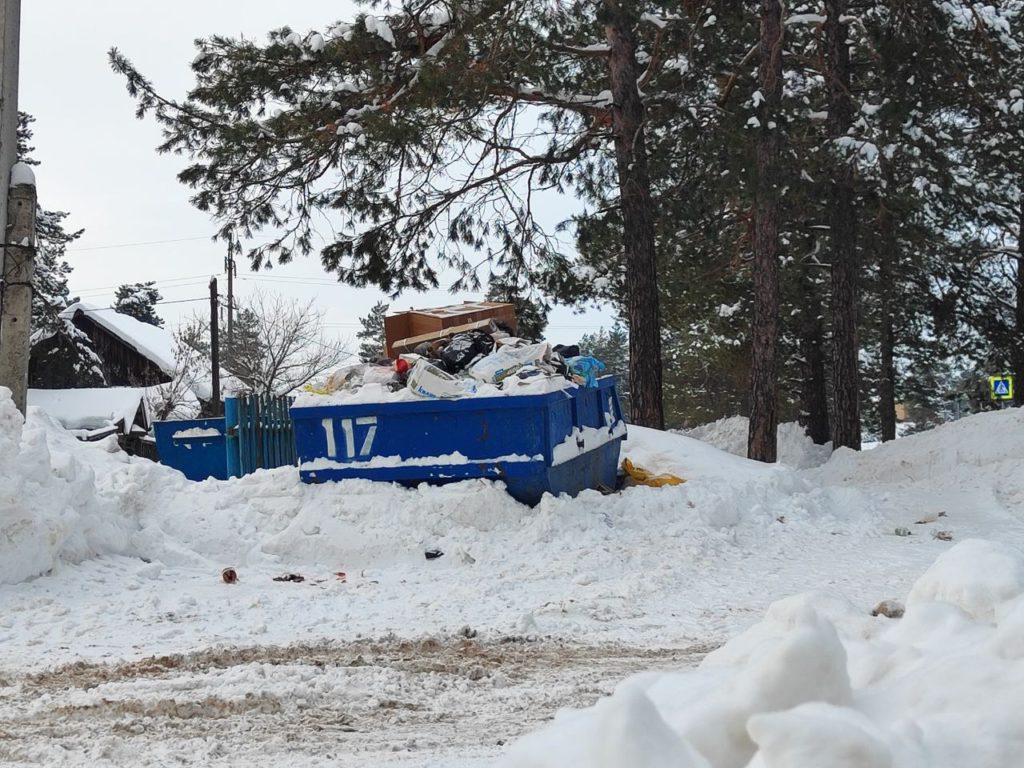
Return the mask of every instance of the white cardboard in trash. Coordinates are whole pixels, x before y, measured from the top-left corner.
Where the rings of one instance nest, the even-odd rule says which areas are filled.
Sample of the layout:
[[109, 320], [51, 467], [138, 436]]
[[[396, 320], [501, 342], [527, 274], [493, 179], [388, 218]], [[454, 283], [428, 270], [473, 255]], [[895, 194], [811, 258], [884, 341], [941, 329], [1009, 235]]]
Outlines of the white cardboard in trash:
[[425, 359], [419, 359], [408, 376], [408, 389], [414, 394], [421, 397], [433, 399], [449, 399], [462, 397], [476, 392], [476, 385], [470, 380], [456, 377], [451, 375], [430, 363]]

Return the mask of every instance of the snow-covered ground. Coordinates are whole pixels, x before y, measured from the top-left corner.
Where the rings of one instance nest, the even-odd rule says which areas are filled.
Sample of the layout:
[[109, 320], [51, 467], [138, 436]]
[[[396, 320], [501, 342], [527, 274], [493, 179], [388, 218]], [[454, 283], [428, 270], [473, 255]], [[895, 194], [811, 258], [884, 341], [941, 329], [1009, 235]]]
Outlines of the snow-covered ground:
[[[638, 465], [686, 477], [686, 485], [546, 500], [531, 510], [486, 481], [408, 489], [357, 481], [306, 487], [286, 468], [226, 482], [191, 483], [171, 469], [124, 456], [113, 443], [81, 444], [37, 411], [23, 428], [8, 398], [0, 397], [0, 765], [282, 765], [523, 766], [744, 766], [1007, 765], [1000, 750], [1024, 737], [1010, 699], [984, 688], [998, 678], [1011, 691], [1021, 674], [1020, 551], [1024, 546], [1024, 411], [983, 414], [861, 454], [841, 450], [829, 460], [794, 436], [783, 436], [783, 466], [757, 465], [689, 437], [632, 428], [624, 452]], [[562, 708], [590, 707], [632, 672], [670, 671], [632, 679], [612, 698], [515, 743]], [[808, 762], [800, 754], [826, 755], [808, 733], [850, 746], [851, 757]], [[910, 596], [906, 619], [871, 618], [878, 601]], [[962, 751], [965, 734], [984, 742], [969, 760]], [[220, 570], [234, 567], [239, 582], [225, 585]], [[302, 582], [272, 580], [287, 574], [302, 575]]]
[[[797, 469], [805, 469], [818, 466], [828, 460], [831, 450], [830, 446], [817, 445], [808, 439], [802, 427], [794, 422], [779, 424], [777, 433], [779, 462], [786, 466]], [[733, 416], [720, 419], [679, 433], [702, 441], [729, 453], [743, 457], [747, 455], [748, 430], [749, 424], [747, 417]]]

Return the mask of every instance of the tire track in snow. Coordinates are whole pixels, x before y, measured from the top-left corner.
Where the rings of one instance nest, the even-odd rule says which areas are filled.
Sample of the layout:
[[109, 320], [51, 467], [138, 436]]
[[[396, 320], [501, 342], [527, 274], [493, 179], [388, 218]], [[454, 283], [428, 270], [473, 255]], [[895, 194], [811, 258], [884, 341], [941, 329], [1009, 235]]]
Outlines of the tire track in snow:
[[486, 641], [463, 637], [414, 641], [392, 639], [338, 643], [217, 649], [114, 664], [76, 663], [0, 681], [0, 764], [51, 766], [192, 764], [215, 766], [427, 765], [438, 759], [475, 755], [485, 761], [499, 754], [505, 743], [551, 718], [558, 709], [586, 707], [613, 690], [618, 681], [637, 671], [693, 668], [714, 645], [697, 645], [685, 648], [639, 648], [620, 645], [589, 646], [512, 638]]

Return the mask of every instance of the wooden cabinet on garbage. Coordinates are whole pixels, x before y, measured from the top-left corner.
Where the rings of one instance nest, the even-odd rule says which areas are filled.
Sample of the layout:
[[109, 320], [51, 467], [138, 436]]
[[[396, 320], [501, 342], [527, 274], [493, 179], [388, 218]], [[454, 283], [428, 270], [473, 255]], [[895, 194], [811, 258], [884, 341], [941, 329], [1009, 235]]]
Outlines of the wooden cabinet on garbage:
[[517, 321], [514, 305], [508, 303], [481, 301], [458, 304], [432, 309], [412, 310], [385, 317], [385, 354], [392, 358], [402, 352], [410, 352], [420, 343], [433, 340], [454, 332], [487, 326], [491, 320], [507, 327], [513, 335], [517, 332]]

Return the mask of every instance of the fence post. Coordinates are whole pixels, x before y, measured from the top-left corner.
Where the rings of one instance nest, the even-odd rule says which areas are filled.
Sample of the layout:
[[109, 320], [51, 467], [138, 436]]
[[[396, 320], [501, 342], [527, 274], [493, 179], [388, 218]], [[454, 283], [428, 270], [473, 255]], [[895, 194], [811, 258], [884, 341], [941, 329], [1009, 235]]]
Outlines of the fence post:
[[241, 468], [239, 434], [239, 422], [238, 399], [234, 397], [226, 397], [224, 401], [225, 425], [225, 437], [227, 461], [227, 477], [238, 477], [242, 475]]

